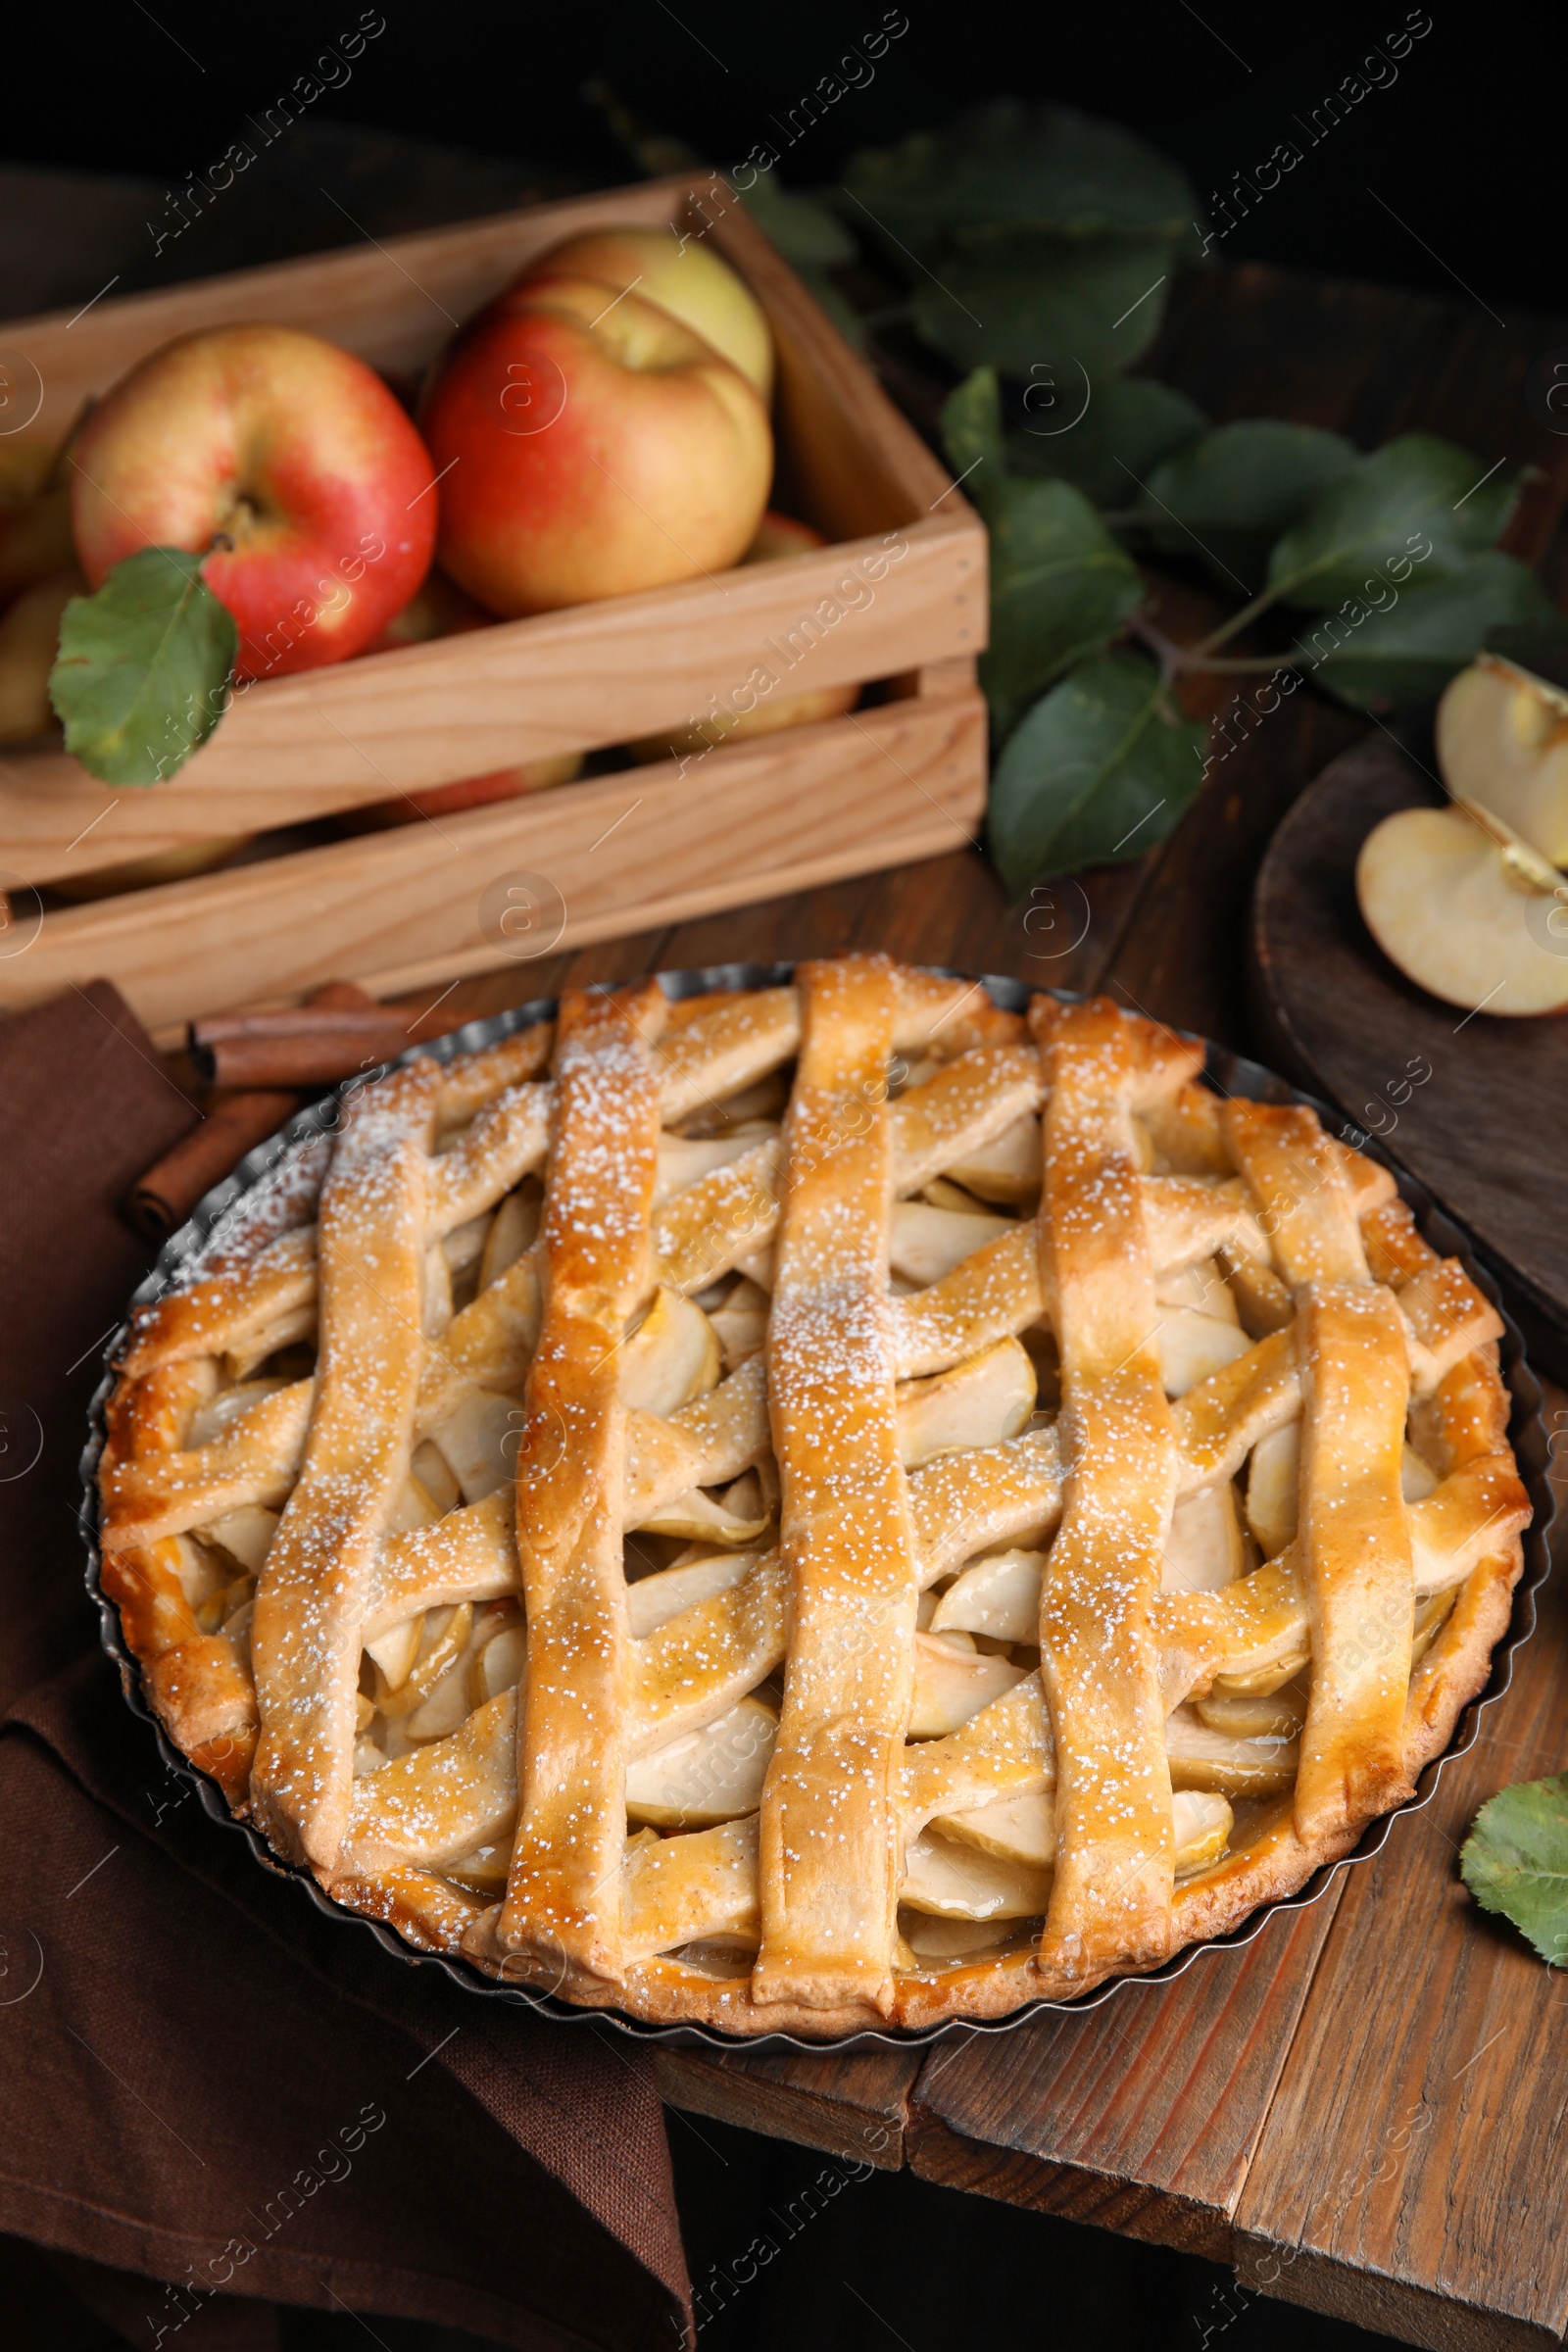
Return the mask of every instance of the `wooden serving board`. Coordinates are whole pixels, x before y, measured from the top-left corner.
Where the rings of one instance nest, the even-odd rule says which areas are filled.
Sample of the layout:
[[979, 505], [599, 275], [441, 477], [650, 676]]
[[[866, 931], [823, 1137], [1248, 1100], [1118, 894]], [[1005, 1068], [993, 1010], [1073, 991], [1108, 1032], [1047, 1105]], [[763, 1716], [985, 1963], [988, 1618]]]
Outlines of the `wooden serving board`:
[[1375, 825], [1397, 808], [1438, 803], [1442, 795], [1429, 775], [1380, 733], [1342, 753], [1296, 802], [1274, 836], [1260, 868], [1253, 898], [1250, 977], [1251, 1007], [1269, 1061], [1343, 1108], [1355, 1127], [1374, 1135], [1464, 1223], [1513, 1286], [1533, 1351], [1561, 1376], [1568, 1372], [1568, 1222], [1562, 1210], [1568, 1155], [1568, 1018], [1502, 1018], [1446, 1005], [1408, 981], [1376, 947], [1356, 906], [1353, 870], [1360, 846]]

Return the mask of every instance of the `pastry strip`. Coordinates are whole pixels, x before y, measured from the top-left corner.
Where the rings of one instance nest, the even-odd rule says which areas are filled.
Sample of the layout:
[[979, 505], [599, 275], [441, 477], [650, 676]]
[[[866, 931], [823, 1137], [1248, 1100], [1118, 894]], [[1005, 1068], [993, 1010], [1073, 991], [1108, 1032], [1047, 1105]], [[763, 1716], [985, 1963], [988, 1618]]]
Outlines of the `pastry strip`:
[[1298, 1320], [1304, 1388], [1298, 1547], [1309, 1599], [1313, 1665], [1295, 1801], [1297, 1832], [1304, 1840], [1334, 1834], [1400, 1801], [1410, 1793], [1404, 1766], [1403, 1720], [1410, 1677], [1414, 1589], [1411, 1539], [1400, 1480], [1409, 1381], [1404, 1326], [1396, 1299], [1384, 1287], [1368, 1282], [1314, 1283], [1302, 1295]]
[[900, 1457], [886, 1286], [893, 1169], [885, 1092], [895, 1013], [892, 966], [882, 957], [805, 965], [799, 977], [805, 1009], [797, 1077], [785, 1137], [785, 1193], [766, 1359], [775, 1446], [782, 1487], [781, 1544], [793, 1600], [792, 1642], [778, 1740], [765, 1784], [760, 1822], [761, 1947], [753, 1979], [753, 1999], [824, 2007], [856, 1998], [885, 2010], [891, 2001], [899, 1854], [896, 1786], [912, 1690], [916, 1584], [913, 1529]]
[[[364, 1869], [372, 1836], [379, 1851], [428, 1863], [505, 1835], [516, 1810], [513, 1693], [506, 1691], [471, 1714], [461, 1730], [358, 1782], [344, 1858]], [[635, 1644], [632, 1753], [656, 1750], [721, 1715], [782, 1660], [786, 1647], [786, 1588], [779, 1556], [773, 1552], [727, 1592], [688, 1608]], [[1294, 1544], [1281, 1557], [1214, 1593], [1158, 1594], [1152, 1607], [1166, 1710], [1207, 1690], [1215, 1673], [1251, 1674], [1306, 1652], [1310, 1638], [1305, 1587]], [[983, 1805], [1000, 1795], [1054, 1789], [1054, 1750], [1038, 1679], [1030, 1676], [944, 1739], [912, 1742], [904, 1750], [899, 1798], [906, 1838], [931, 1818]], [[1469, 1461], [1409, 1511], [1418, 1597], [1453, 1588], [1487, 1555], [1504, 1548], [1530, 1517], [1529, 1500], [1508, 1454], [1495, 1454]], [[488, 1502], [457, 1516], [478, 1518]]]
[[[900, 1378], [942, 1370], [1004, 1337], [1054, 1319], [1054, 1300], [1049, 1295], [1050, 1269], [1041, 1247], [1038, 1222], [1031, 1220], [986, 1243], [941, 1279], [909, 1297], [892, 1301]], [[1251, 1221], [1251, 1213], [1229, 1190], [1186, 1177], [1144, 1177], [1139, 1182], [1151, 1257], [1157, 1276], [1209, 1256]]]
[[421, 1378], [416, 1422], [421, 1435], [438, 1426], [456, 1408], [468, 1387], [477, 1386], [503, 1394], [522, 1384], [537, 1343], [542, 1307], [543, 1250], [536, 1245], [519, 1256], [459, 1312], [429, 1349]]
[[284, 1855], [329, 1871], [348, 1819], [363, 1618], [385, 1519], [407, 1477], [421, 1350], [420, 1308], [427, 1194], [427, 1154], [440, 1082], [439, 1064], [423, 1057], [355, 1099], [322, 1190], [318, 1233], [320, 1310], [314, 1411], [299, 1478], [272, 1539], [256, 1596], [252, 1648], [262, 1730], [252, 1770], [252, 1802], [266, 1832]]
[[438, 1127], [446, 1130], [471, 1117], [504, 1091], [535, 1076], [549, 1061], [554, 1043], [554, 1024], [543, 1020], [514, 1033], [496, 1044], [443, 1065], [438, 1111]]
[[281, 1506], [288, 1496], [303, 1457], [311, 1422], [315, 1383], [310, 1378], [271, 1392], [235, 1418], [205, 1446], [184, 1451], [139, 1452], [133, 1460], [115, 1459], [104, 1472], [105, 1525], [102, 1539], [107, 1551], [188, 1531], [242, 1505]]
[[435, 1241], [483, 1211], [544, 1161], [548, 1145], [552, 1089], [542, 1082], [511, 1088], [478, 1113], [451, 1149], [439, 1154], [432, 1163], [427, 1239]]
[[1283, 1276], [1294, 1291], [1308, 1282], [1365, 1282], [1369, 1279], [1354, 1197], [1340, 1149], [1323, 1132], [1314, 1112], [1304, 1105], [1271, 1105], [1238, 1098], [1223, 1104], [1221, 1125], [1256, 1202], [1260, 1221]]
[[1068, 1010], [1038, 999], [1030, 1014], [1051, 1088], [1046, 1117], [1042, 1250], [1054, 1296], [1062, 1376], [1063, 1516], [1042, 1581], [1041, 1668], [1056, 1746], [1058, 1851], [1040, 1962], [1051, 1971], [1096, 1973], [1113, 1953], [1147, 1963], [1163, 1955], [1169, 1943], [1173, 1870], [1170, 1781], [1163, 1740], [1163, 1707], [1149, 1607], [1157, 1592], [1179, 1473], [1178, 1446], [1154, 1342], [1158, 1316], [1138, 1175], [1132, 1113], [1148, 1100], [1161, 1100], [1192, 1072], [1197, 1057], [1166, 1033], [1133, 1023], [1105, 999]]
[[631, 1662], [622, 1550], [626, 1410], [619, 1396], [617, 1349], [651, 1281], [650, 1227], [660, 1133], [658, 1078], [648, 1037], [657, 1038], [665, 1001], [655, 983], [610, 996], [568, 992], [559, 1015], [555, 1124], [544, 1230], [548, 1298], [530, 1374], [517, 1481], [517, 1545], [528, 1630], [525, 1694], [518, 1740], [519, 1825], [498, 1935], [504, 1948], [615, 1983], [622, 1973], [619, 1873], [625, 1834], [625, 1744]]
[[287, 1232], [244, 1265], [172, 1294], [137, 1316], [133, 1341], [122, 1367], [124, 1378], [138, 1379], [158, 1366], [234, 1349], [292, 1310], [315, 1299], [317, 1288], [317, 1233], [314, 1225]]
[[[688, 1014], [680, 1007], [656, 1045], [663, 1117], [671, 1125], [760, 1079], [797, 1054], [801, 1031], [801, 989], [787, 986], [728, 997]], [[1023, 1034], [1019, 1016], [1001, 1011], [977, 984], [943, 979], [908, 967], [892, 966], [894, 1008], [892, 1049], [903, 1053], [935, 1048], [947, 1058], [977, 1045], [1013, 1043]]]
[[[1040, 1103], [1038, 1056], [1016, 1046], [972, 1050], [906, 1092], [890, 1108], [894, 1190], [902, 1197], [919, 1190], [946, 1166], [981, 1147]], [[655, 1249], [661, 1280], [687, 1293], [701, 1289], [772, 1241], [776, 1229], [780, 1187], [778, 1144], [770, 1140], [680, 1192], [662, 1206], [655, 1224]], [[886, 1078], [873, 1101], [880, 1102], [886, 1091]]]

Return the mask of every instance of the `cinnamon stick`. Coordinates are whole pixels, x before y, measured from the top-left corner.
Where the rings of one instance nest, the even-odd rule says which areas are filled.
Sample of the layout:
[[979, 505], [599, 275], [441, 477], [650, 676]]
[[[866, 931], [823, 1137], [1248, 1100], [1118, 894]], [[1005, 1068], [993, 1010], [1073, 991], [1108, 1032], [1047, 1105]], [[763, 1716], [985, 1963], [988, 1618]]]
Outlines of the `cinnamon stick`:
[[299, 1107], [303, 1097], [296, 1091], [250, 1090], [227, 1095], [212, 1106], [202, 1123], [146, 1171], [127, 1194], [122, 1210], [131, 1226], [149, 1242], [161, 1242], [182, 1225], [202, 1197], [231, 1171], [243, 1154], [273, 1132]]
[[318, 991], [305, 1006], [211, 1017], [190, 1024], [189, 1049], [199, 1075], [210, 1084], [237, 1088], [286, 1086], [307, 1088], [326, 1085], [393, 1058], [412, 1045], [444, 1035], [470, 1016], [438, 1008], [411, 1018], [406, 1010], [381, 1004], [353, 983], [333, 981]]

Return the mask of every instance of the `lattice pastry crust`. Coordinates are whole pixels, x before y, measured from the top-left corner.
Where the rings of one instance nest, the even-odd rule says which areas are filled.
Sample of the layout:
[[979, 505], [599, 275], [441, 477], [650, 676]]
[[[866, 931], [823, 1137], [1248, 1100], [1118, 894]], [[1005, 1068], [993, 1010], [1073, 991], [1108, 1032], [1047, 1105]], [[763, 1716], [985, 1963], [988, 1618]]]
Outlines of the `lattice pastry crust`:
[[1325, 1134], [1310, 1110], [1224, 1100], [1200, 1081], [1200, 1052], [1105, 1001], [1003, 1013], [981, 991], [864, 956], [803, 965], [793, 986], [668, 1003], [657, 985], [566, 996], [558, 1020], [445, 1066], [424, 1056], [361, 1091], [280, 1235], [235, 1248], [138, 1318], [114, 1396], [102, 1471], [104, 1576], [162, 1719], [188, 1756], [341, 1902], [493, 1974], [649, 2019], [811, 2034], [1007, 2013], [1222, 1933], [1348, 1849], [1446, 1744], [1506, 1624], [1530, 1509], [1507, 1445], [1494, 1308], [1421, 1239], [1386, 1172]]

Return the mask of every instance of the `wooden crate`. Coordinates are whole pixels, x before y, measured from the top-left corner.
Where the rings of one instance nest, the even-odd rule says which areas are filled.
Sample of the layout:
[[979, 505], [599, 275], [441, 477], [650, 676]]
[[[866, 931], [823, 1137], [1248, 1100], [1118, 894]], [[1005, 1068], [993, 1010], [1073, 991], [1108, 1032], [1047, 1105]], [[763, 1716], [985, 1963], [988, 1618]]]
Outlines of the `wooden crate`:
[[[247, 272], [1, 327], [0, 344], [34, 363], [44, 391], [32, 433], [58, 443], [85, 399], [175, 334], [218, 323], [265, 318], [322, 333], [389, 371], [420, 370], [453, 328], [545, 248], [594, 223], [682, 224], [710, 237], [766, 308], [777, 345], [778, 503], [815, 524], [833, 543], [818, 553], [534, 617], [253, 686], [178, 774], [149, 789], [107, 788], [57, 750], [0, 759], [0, 868], [12, 899], [11, 955], [0, 957], [0, 1006], [21, 1004], [106, 973], [158, 1034], [204, 1012], [295, 998], [326, 975], [347, 975], [387, 991], [950, 850], [974, 835], [985, 800], [985, 716], [973, 670], [987, 628], [985, 533], [970, 508], [738, 202], [678, 177]], [[610, 747], [682, 723], [763, 665], [779, 675], [783, 648], [789, 689], [882, 681], [885, 698], [838, 719], [713, 749], [697, 761], [629, 767], [512, 803], [288, 854], [95, 903], [46, 910], [33, 888], [158, 851], [283, 826], [525, 760]], [[858, 586], [836, 598], [852, 564]]]

